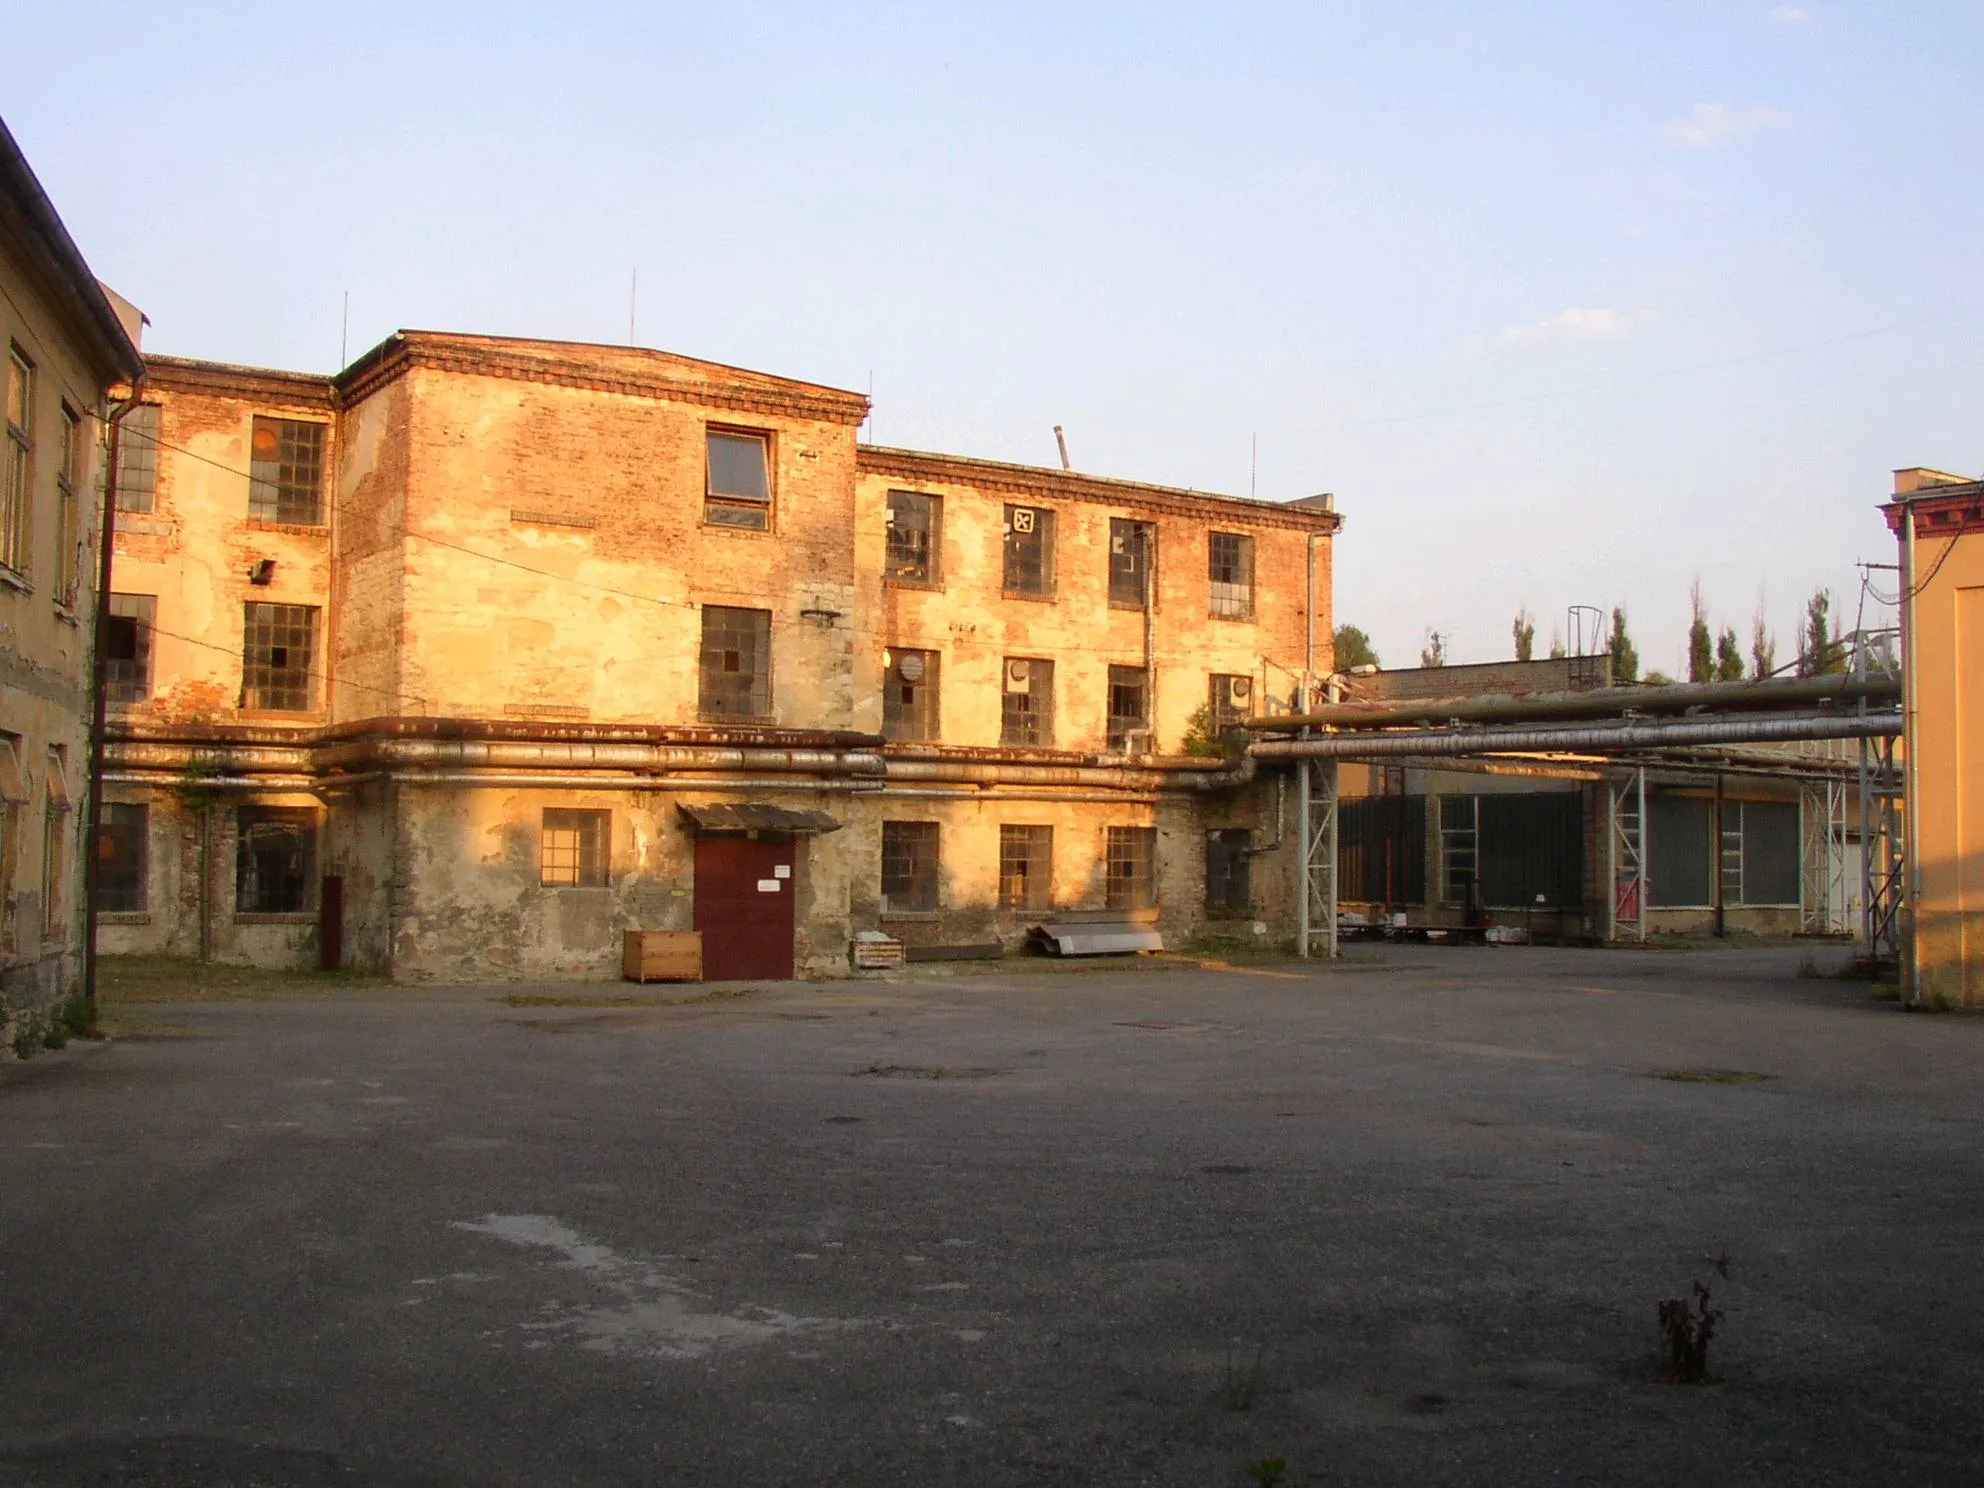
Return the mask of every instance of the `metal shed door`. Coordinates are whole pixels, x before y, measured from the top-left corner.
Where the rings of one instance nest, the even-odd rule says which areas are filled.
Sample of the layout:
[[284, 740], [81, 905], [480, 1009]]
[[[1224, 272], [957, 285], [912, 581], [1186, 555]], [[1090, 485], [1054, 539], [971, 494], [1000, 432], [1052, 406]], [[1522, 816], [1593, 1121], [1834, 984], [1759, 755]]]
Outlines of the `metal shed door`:
[[793, 841], [702, 835], [695, 838], [694, 925], [702, 934], [704, 980], [790, 979], [794, 972], [795, 890], [795, 846]]

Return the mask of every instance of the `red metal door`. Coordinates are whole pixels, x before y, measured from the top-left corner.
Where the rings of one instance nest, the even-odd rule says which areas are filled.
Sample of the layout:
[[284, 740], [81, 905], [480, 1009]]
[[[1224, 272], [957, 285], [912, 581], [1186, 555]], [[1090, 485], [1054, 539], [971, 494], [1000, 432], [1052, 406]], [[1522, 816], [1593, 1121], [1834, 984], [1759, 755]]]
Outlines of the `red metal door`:
[[795, 886], [793, 842], [728, 836], [697, 836], [695, 854], [694, 925], [702, 934], [704, 980], [789, 979], [794, 975]]

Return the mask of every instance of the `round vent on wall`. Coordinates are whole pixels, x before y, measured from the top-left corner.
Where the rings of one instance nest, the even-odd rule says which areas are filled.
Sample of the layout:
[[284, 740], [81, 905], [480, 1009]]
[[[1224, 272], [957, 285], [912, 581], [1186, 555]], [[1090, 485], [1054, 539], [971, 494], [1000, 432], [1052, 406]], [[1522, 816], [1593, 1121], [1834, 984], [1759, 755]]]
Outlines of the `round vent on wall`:
[[1230, 683], [1230, 697], [1236, 703], [1243, 703], [1249, 700], [1251, 696], [1251, 677], [1235, 676]]
[[906, 653], [897, 663], [898, 674], [907, 682], [915, 683], [921, 679], [925, 671], [925, 664], [922, 656], [915, 653]]

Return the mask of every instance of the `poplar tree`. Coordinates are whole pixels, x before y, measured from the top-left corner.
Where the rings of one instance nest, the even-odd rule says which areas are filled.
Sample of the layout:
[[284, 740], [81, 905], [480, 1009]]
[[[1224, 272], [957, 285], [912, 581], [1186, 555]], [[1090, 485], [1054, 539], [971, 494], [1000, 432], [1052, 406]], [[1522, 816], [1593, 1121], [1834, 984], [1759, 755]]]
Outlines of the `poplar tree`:
[[1692, 615], [1688, 638], [1688, 680], [1692, 683], [1713, 680], [1715, 664], [1712, 647], [1712, 636], [1698, 578], [1691, 587], [1691, 605]]
[[1359, 666], [1377, 666], [1381, 663], [1366, 632], [1357, 626], [1346, 624], [1336, 628], [1333, 634], [1335, 661], [1337, 671], [1347, 671]]
[[1422, 667], [1432, 668], [1446, 665], [1447, 657], [1447, 638], [1436, 630], [1428, 630], [1428, 644], [1422, 649], [1420, 659]]
[[1775, 640], [1767, 625], [1761, 604], [1753, 620], [1750, 653], [1753, 680], [1765, 680], [1772, 676], [1776, 670], [1775, 657]]
[[1536, 627], [1534, 618], [1524, 606], [1517, 613], [1513, 621], [1512, 630], [1515, 648], [1515, 658], [1519, 663], [1532, 661]]
[[1717, 639], [1715, 663], [1715, 680], [1725, 682], [1741, 681], [1744, 675], [1744, 658], [1740, 640], [1734, 627], [1724, 627]]
[[1612, 613], [1612, 627], [1610, 641], [1614, 684], [1629, 684], [1637, 681], [1639, 674], [1639, 657], [1628, 632], [1626, 615], [1623, 607], [1615, 607]]

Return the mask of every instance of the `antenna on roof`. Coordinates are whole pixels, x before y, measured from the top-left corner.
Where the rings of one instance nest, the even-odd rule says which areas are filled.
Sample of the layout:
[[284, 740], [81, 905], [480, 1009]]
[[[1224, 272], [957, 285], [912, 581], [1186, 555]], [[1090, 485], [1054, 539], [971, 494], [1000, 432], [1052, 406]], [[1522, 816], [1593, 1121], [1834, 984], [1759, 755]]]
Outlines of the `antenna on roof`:
[[347, 353], [349, 307], [349, 289], [343, 292], [343, 307], [341, 320], [340, 347], [338, 367], [341, 371], [346, 364]]
[[636, 344], [636, 324], [638, 269], [637, 264], [632, 267], [630, 274], [629, 322], [628, 343], [631, 347]]
[[1066, 442], [1062, 426], [1056, 424], [1053, 429], [1059, 451], [1062, 468], [1066, 471], [1071, 470], [1071, 465]]
[[1256, 498], [1257, 492], [1258, 458], [1258, 432], [1252, 434], [1252, 442], [1250, 464], [1250, 480], [1249, 493], [1250, 499]]

